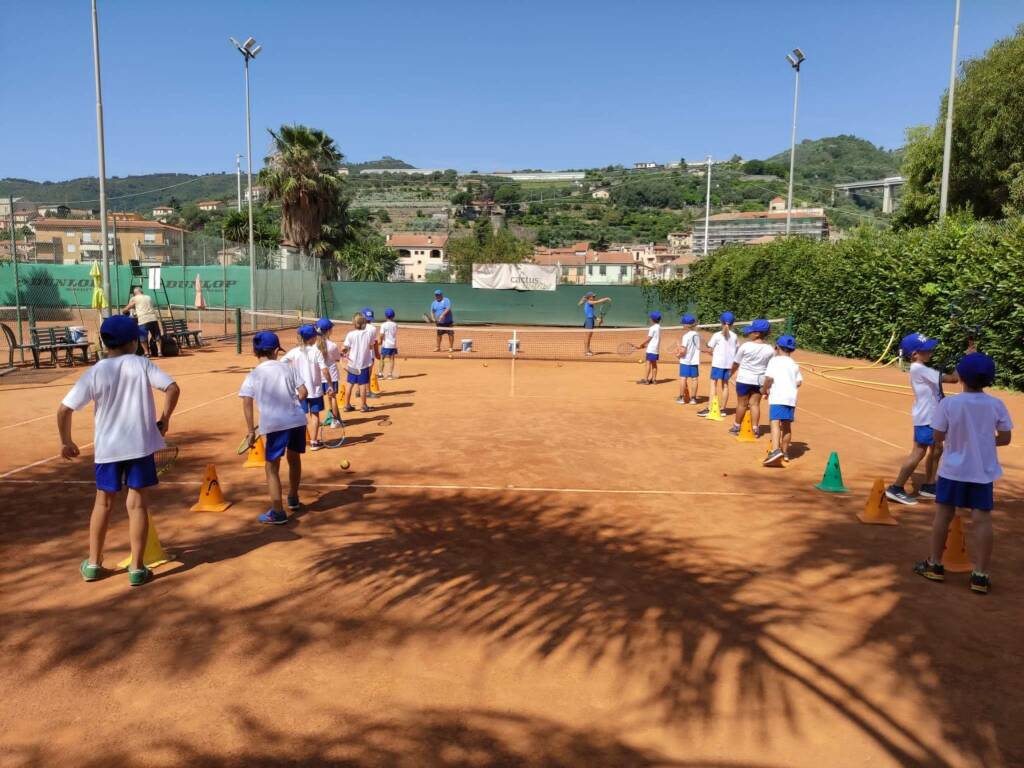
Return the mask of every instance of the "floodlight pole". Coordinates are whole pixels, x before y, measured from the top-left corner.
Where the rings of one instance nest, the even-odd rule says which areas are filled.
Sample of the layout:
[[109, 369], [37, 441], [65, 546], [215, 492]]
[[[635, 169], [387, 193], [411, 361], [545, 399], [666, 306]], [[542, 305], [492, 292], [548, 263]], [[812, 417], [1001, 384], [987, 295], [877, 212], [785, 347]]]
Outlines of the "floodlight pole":
[[251, 108], [250, 101], [249, 62], [258, 54], [262, 47], [256, 44], [253, 38], [249, 36], [244, 43], [240, 44], [233, 38], [228, 38], [242, 55], [244, 62], [245, 92], [245, 111], [247, 154], [247, 172], [248, 214], [250, 277], [250, 308], [253, 312], [256, 308], [256, 259], [254, 237], [254, 224], [252, 184]]
[[793, 200], [795, 157], [795, 144], [797, 132], [797, 117], [800, 68], [803, 58], [794, 59], [790, 58], [790, 63], [795, 72], [795, 85], [793, 105], [790, 162], [788, 190], [785, 235], [789, 236], [791, 229], [791, 220]]
[[241, 212], [242, 208], [241, 183], [240, 166], [241, 155], [236, 153], [236, 175], [237, 197], [237, 208], [238, 212]]
[[102, 288], [106, 306], [101, 309], [101, 316], [109, 317], [111, 309], [110, 281], [105, 180], [105, 144], [102, 99], [97, 0], [92, 0], [92, 16], [93, 50], [95, 81], [98, 155], [99, 191], [101, 242], [101, 260]]
[[948, 191], [951, 160], [951, 148], [954, 108], [954, 100], [958, 58], [958, 40], [959, 34], [960, 0], [956, 0], [953, 31], [949, 87], [948, 92], [945, 127], [942, 173], [941, 179], [939, 219], [945, 219], [948, 203]]
[[712, 168], [712, 158], [710, 154], [707, 157], [707, 173], [706, 208], [704, 228], [703, 256], [707, 256], [708, 252], [709, 223], [710, 209], [711, 180]]

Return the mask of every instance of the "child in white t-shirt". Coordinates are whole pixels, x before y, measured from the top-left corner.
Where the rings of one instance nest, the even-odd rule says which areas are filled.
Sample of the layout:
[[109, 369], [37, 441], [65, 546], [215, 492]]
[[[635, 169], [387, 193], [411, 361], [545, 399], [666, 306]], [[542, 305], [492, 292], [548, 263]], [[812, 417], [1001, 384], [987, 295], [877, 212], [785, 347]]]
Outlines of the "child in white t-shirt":
[[394, 319], [396, 314], [392, 308], [385, 308], [386, 321], [381, 326], [380, 331], [381, 335], [380, 352], [381, 357], [380, 370], [380, 377], [394, 379], [395, 362], [398, 354], [397, 339], [398, 326]]
[[328, 317], [322, 317], [316, 322], [317, 338], [317, 346], [325, 360], [330, 381], [323, 382], [322, 389], [326, 398], [326, 406], [328, 414], [324, 421], [324, 425], [337, 429], [342, 428], [343, 424], [338, 405], [338, 398], [343, 396], [343, 386], [340, 381], [340, 373], [338, 365], [342, 358], [340, 347], [330, 339], [334, 323]]
[[931, 422], [934, 440], [944, 447], [938, 471], [935, 512], [928, 559], [915, 564], [913, 571], [931, 580], [944, 581], [944, 567], [941, 562], [949, 527], [957, 508], [972, 509], [972, 531], [975, 541], [971, 551], [973, 567], [969, 582], [972, 591], [984, 594], [990, 590], [989, 567], [993, 543], [991, 512], [993, 508], [993, 483], [1003, 474], [995, 448], [1011, 444], [1012, 423], [1005, 404], [982, 390], [994, 383], [996, 370], [994, 361], [986, 355], [974, 351], [964, 356], [955, 368], [962, 383], [962, 394], [941, 400], [935, 410]]
[[645, 369], [644, 378], [636, 382], [639, 384], [656, 384], [658, 362], [660, 351], [661, 315], [660, 311], [652, 311], [649, 315], [650, 325], [646, 339], [638, 346], [645, 346]]
[[770, 325], [767, 319], [757, 318], [743, 331], [749, 340], [739, 346], [732, 367], [732, 373], [736, 375], [737, 406], [734, 423], [730, 429], [730, 433], [739, 434], [745, 414], [750, 411], [753, 432], [756, 438], [760, 436], [760, 411], [761, 387], [768, 363], [774, 355], [774, 349], [763, 339], [770, 332]]
[[[675, 403], [696, 405], [699, 376], [699, 364], [701, 348], [701, 339], [696, 327], [696, 319], [693, 314], [687, 313], [681, 317], [680, 322], [685, 329], [677, 352], [679, 363], [680, 393]], [[689, 393], [689, 399], [685, 396]]]
[[763, 465], [771, 465], [781, 460], [788, 462], [792, 436], [791, 427], [795, 418], [798, 390], [803, 381], [799, 367], [791, 356], [796, 347], [795, 337], [784, 334], [777, 339], [773, 356], [767, 364], [762, 385], [762, 394], [768, 397], [772, 444], [770, 452], [763, 461]]
[[917, 505], [917, 500], [905, 490], [905, 485], [924, 458], [925, 462], [924, 480], [917, 492], [921, 498], [935, 498], [936, 472], [943, 447], [934, 442], [931, 419], [942, 396], [942, 383], [954, 383], [959, 380], [955, 373], [946, 374], [927, 366], [939, 341], [918, 333], [906, 335], [901, 341], [900, 355], [911, 362], [909, 375], [914, 397], [912, 409], [913, 431], [913, 441], [911, 450], [901, 467], [895, 480], [886, 490], [886, 495], [889, 499], [908, 506]]
[[[294, 367], [307, 393], [304, 399], [299, 402], [303, 410], [308, 416], [310, 431], [310, 450], [315, 451], [322, 449], [320, 413], [325, 409], [324, 394], [334, 394], [326, 361], [316, 344], [317, 332], [313, 325], [303, 325], [298, 328], [299, 345], [286, 353], [283, 360]], [[328, 382], [326, 391], [322, 386], [324, 382]]]
[[372, 409], [366, 403], [367, 395], [374, 358], [374, 347], [376, 343], [376, 329], [369, 325], [364, 313], [356, 313], [353, 318], [353, 330], [347, 334], [342, 346], [342, 354], [348, 357], [347, 376], [348, 387], [346, 393], [344, 411], [349, 412], [355, 410], [351, 404], [352, 393], [357, 389], [361, 400], [361, 411], [368, 412]]
[[[307, 400], [308, 392], [296, 367], [276, 359], [281, 346], [277, 335], [268, 331], [260, 331], [253, 336], [253, 349], [255, 356], [262, 361], [248, 374], [239, 391], [247, 427], [250, 448], [260, 435], [265, 441], [265, 471], [272, 508], [258, 518], [261, 523], [277, 525], [286, 523], [288, 519], [282, 500], [282, 488], [280, 478], [280, 459], [286, 455], [289, 471], [288, 508], [294, 511], [300, 509], [299, 486], [301, 474], [301, 455], [305, 450], [306, 416], [299, 402]], [[259, 430], [257, 436], [253, 403], [259, 411]]]
[[[712, 354], [710, 379], [713, 389], [712, 396], [718, 399], [720, 412], [724, 412], [728, 405], [729, 395], [729, 382], [738, 344], [738, 336], [732, 329], [735, 318], [733, 313], [726, 311], [720, 316], [721, 330], [712, 335], [707, 344], [707, 348]], [[706, 417], [710, 412], [710, 408], [706, 408], [698, 412], [698, 416]]]
[[[362, 312], [367, 321], [367, 329], [372, 331], [374, 338], [372, 360], [380, 359], [379, 341], [380, 339], [380, 330], [374, 325], [375, 317], [374, 310], [369, 307], [365, 307]], [[381, 391], [377, 369], [371, 360], [370, 375], [366, 397], [373, 399], [379, 398]]]
[[[72, 459], [80, 455], [80, 450], [71, 437], [72, 414], [94, 401], [94, 451], [96, 494], [90, 522], [90, 556], [80, 564], [80, 574], [85, 581], [96, 581], [104, 576], [103, 549], [113, 503], [123, 486], [128, 486], [126, 503], [128, 515], [131, 552], [128, 574], [130, 586], [139, 586], [150, 580], [153, 574], [143, 561], [148, 532], [148, 489], [158, 483], [154, 453], [165, 446], [164, 439], [180, 394], [179, 386], [164, 372], [145, 357], [135, 355], [139, 340], [139, 328], [135, 318], [115, 314], [102, 322], [100, 334], [108, 355], [83, 374], [64, 398], [58, 410], [58, 422], [63, 458]], [[166, 392], [162, 414], [157, 419], [152, 388]]]

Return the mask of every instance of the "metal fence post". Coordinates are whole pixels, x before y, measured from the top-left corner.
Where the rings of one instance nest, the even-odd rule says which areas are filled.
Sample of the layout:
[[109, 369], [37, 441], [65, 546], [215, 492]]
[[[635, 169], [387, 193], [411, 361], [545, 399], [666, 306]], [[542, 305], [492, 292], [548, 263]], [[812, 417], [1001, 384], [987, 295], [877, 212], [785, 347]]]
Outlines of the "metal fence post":
[[236, 353], [241, 355], [242, 347], [242, 321], [241, 314], [242, 316], [241, 308], [235, 306], [236, 346]]
[[[23, 335], [21, 315], [21, 298], [20, 291], [16, 236], [14, 200], [13, 196], [9, 196], [10, 232], [14, 282], [15, 284], [15, 298], [18, 341], [19, 347], [23, 342]], [[20, 359], [23, 364], [25, 360], [23, 349], [19, 349]]]

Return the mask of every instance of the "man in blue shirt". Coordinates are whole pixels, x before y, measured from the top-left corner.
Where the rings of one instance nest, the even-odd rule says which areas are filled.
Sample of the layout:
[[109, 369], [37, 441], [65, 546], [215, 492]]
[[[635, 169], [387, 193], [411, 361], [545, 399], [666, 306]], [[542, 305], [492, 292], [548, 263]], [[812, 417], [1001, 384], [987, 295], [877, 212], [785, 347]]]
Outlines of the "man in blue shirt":
[[608, 297], [596, 298], [596, 294], [592, 291], [586, 293], [584, 297], [578, 302], [578, 306], [582, 305], [584, 309], [584, 320], [583, 327], [590, 331], [585, 336], [585, 352], [586, 356], [592, 356], [591, 345], [591, 341], [595, 325], [601, 325], [601, 319], [596, 316], [594, 307], [598, 305], [608, 303], [612, 300]]
[[431, 315], [437, 327], [437, 338], [435, 352], [441, 352], [441, 344], [443, 336], [448, 335], [449, 352], [453, 352], [454, 341], [453, 318], [450, 299], [443, 296], [443, 292], [439, 289], [434, 291], [434, 300], [431, 305]]

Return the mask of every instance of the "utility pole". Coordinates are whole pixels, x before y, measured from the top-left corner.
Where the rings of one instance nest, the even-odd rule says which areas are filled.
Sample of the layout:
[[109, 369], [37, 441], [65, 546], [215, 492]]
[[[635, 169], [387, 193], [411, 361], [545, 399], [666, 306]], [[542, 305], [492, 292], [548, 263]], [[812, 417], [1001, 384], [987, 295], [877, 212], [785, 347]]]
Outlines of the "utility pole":
[[797, 130], [797, 116], [799, 89], [800, 66], [806, 58], [801, 49], [797, 48], [785, 57], [795, 72], [795, 85], [793, 105], [790, 163], [786, 218], [786, 225], [785, 234], [789, 236], [791, 229], [791, 219], [793, 204], [794, 172], [795, 166], [795, 146]]
[[236, 175], [237, 197], [237, 209], [240, 213], [242, 209], [241, 183], [240, 166], [241, 154], [236, 154]]
[[250, 291], [250, 310], [256, 312], [256, 259], [254, 239], [254, 231], [252, 177], [251, 113], [250, 104], [249, 65], [250, 60], [255, 58], [263, 47], [257, 44], [254, 38], [249, 36], [244, 43], [240, 43], [233, 38], [228, 38], [242, 55], [244, 61], [247, 158], [248, 225], [249, 229]]
[[954, 108], [954, 100], [958, 58], [958, 40], [959, 34], [960, 0], [956, 0], [953, 31], [951, 63], [946, 115], [943, 158], [940, 194], [940, 206], [939, 215], [940, 221], [946, 217], [948, 203], [948, 191], [951, 160], [951, 148]]
[[[9, 209], [9, 219], [11, 250], [13, 269], [13, 273], [15, 288], [15, 302], [17, 330], [17, 338], [19, 346], [23, 344], [23, 337], [18, 260], [16, 248], [16, 237], [14, 195], [8, 197]], [[19, 349], [20, 359], [24, 363], [24, 349]]]
[[712, 170], [712, 158], [709, 154], [707, 157], [707, 173], [706, 209], [705, 218], [704, 231], [703, 256], [707, 256], [708, 252], [709, 223], [710, 209], [711, 180]]
[[101, 263], [102, 285], [106, 306], [100, 310], [103, 317], [109, 317], [111, 309], [110, 280], [108, 243], [105, 177], [105, 146], [102, 97], [97, 0], [92, 0], [92, 17], [93, 49], [96, 103], [96, 114], [99, 170], [99, 186], [102, 253]]

